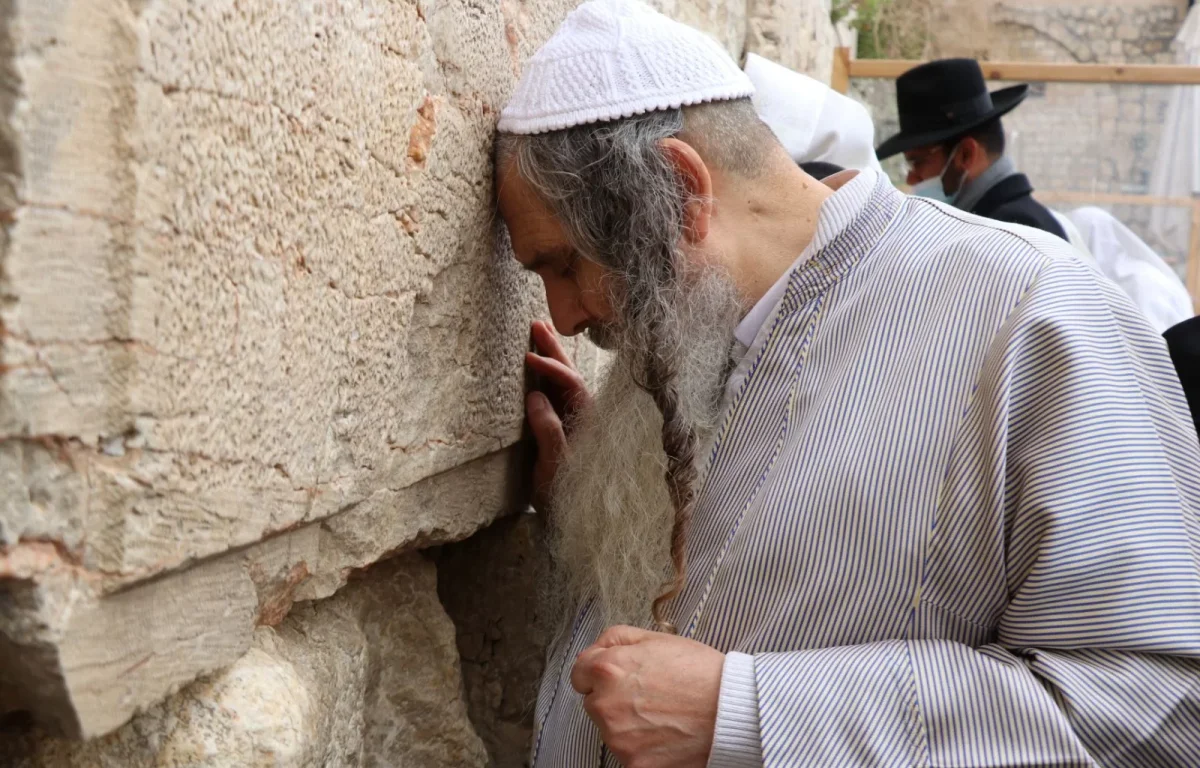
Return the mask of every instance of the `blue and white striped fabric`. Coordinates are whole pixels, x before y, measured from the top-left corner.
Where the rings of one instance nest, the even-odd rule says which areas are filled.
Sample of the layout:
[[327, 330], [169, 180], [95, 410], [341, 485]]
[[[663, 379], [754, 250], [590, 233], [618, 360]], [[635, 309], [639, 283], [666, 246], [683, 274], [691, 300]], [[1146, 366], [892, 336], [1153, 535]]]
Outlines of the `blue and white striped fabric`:
[[[682, 633], [727, 652], [712, 766], [1200, 766], [1200, 447], [1163, 342], [1127, 298], [1050, 235], [981, 219], [897, 192], [880, 175], [866, 171], [825, 203], [810, 257], [791, 273], [785, 294], [731, 379], [724, 421], [712, 447], [689, 540], [687, 587], [672, 609]], [[593, 606], [587, 606], [553, 646], [537, 704], [534, 764], [551, 768], [615, 766], [569, 683], [571, 662], [604, 629]]]

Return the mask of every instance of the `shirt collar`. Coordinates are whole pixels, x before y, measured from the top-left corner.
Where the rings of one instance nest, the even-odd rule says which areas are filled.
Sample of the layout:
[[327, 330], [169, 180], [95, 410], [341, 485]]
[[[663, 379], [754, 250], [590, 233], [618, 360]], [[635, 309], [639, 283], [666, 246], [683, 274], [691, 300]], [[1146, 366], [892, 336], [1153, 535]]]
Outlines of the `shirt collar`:
[[813, 239], [799, 256], [751, 309], [735, 329], [735, 339], [744, 349], [752, 346], [761, 328], [774, 313], [784, 294], [790, 278], [797, 267], [808, 261], [846, 230], [867, 204], [879, 180], [879, 172], [868, 169], [862, 171], [823, 202], [819, 214], [815, 233]]
[[955, 201], [955, 207], [968, 212], [974, 208], [992, 188], [1005, 179], [1017, 173], [1015, 165], [1009, 157], [1001, 156], [978, 177], [964, 183], [962, 190]]

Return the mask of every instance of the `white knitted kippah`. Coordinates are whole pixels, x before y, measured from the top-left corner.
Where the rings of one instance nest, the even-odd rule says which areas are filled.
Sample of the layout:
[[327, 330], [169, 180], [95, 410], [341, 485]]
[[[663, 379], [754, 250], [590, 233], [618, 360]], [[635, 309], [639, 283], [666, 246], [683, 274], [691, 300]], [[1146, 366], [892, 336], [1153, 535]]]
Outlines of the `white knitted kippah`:
[[498, 129], [504, 133], [533, 134], [687, 105], [752, 96], [755, 90], [750, 80], [716, 41], [695, 29], [665, 17], [637, 0], [589, 0], [570, 13], [556, 32], [529, 61], [511, 99], [501, 113]]

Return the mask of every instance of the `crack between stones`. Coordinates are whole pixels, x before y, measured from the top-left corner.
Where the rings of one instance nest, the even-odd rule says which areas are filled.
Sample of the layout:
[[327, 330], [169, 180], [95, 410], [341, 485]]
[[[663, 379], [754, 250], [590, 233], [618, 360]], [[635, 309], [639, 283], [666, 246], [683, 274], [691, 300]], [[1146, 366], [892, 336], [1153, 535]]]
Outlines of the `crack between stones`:
[[116, 336], [99, 339], [67, 339], [51, 337], [47, 338], [36, 338], [6, 329], [0, 329], [0, 339], [10, 338], [34, 348], [40, 348], [56, 346], [67, 347], [101, 347], [116, 346], [136, 349], [156, 355], [173, 356], [169, 353], [163, 353], [144, 341]]
[[[39, 574], [58, 568], [66, 569], [81, 582], [96, 584], [99, 580], [107, 578], [120, 582], [119, 587], [103, 593], [107, 597], [195, 568], [212, 561], [246, 552], [278, 537], [316, 526], [326, 535], [339, 536], [330, 524], [350, 513], [374, 496], [387, 493], [397, 494], [461, 469], [466, 466], [516, 448], [511, 446], [476, 457], [452, 468], [419, 479], [406, 486], [381, 488], [342, 506], [332, 514], [319, 520], [301, 522], [267, 533], [260, 539], [180, 563], [162, 570], [123, 572], [83, 566], [80, 557], [59, 540], [52, 538], [22, 538], [14, 545], [0, 545], [0, 581], [7, 579], [36, 580]], [[464, 530], [452, 530], [441, 525], [421, 526], [417, 531], [362, 565], [343, 568], [338, 580], [343, 584], [348, 575], [401, 552], [421, 547], [446, 537], [465, 538], [486, 525], [487, 520], [467, 525]], [[42, 550], [47, 557], [41, 558], [42, 566], [26, 574], [18, 575], [10, 570], [13, 555], [22, 549], [33, 551]], [[48, 547], [53, 551], [52, 557], [44, 550]]]

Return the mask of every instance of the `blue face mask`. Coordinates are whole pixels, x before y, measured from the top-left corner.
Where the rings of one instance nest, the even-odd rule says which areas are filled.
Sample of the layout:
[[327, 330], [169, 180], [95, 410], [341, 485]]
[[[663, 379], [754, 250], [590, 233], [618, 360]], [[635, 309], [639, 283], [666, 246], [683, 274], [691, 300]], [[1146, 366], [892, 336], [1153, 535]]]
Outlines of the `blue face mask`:
[[963, 184], [960, 180], [958, 188], [952, 195], [946, 195], [944, 185], [944, 177], [949, 168], [960, 145], [956, 144], [949, 154], [948, 160], [940, 173], [936, 177], [932, 177], [913, 186], [911, 190], [911, 195], [938, 201], [950, 205], [954, 205], [962, 191]]

